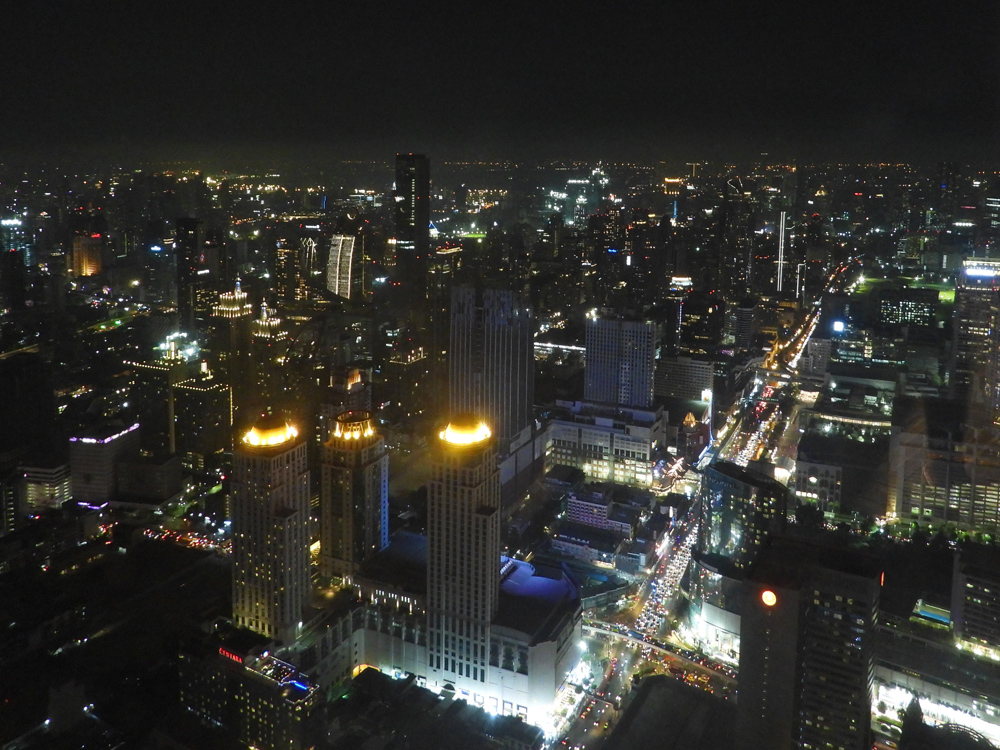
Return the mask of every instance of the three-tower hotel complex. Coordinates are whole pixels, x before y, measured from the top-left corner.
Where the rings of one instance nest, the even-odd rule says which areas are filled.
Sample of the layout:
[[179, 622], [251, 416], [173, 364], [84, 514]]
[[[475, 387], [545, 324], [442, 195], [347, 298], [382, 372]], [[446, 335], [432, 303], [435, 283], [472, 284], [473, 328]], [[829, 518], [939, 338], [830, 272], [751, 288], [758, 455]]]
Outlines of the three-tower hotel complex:
[[531, 564], [501, 556], [501, 510], [497, 442], [487, 424], [471, 414], [458, 415], [433, 438], [426, 537], [406, 531], [387, 538], [388, 455], [369, 413], [353, 411], [339, 414], [321, 453], [319, 581], [326, 584], [333, 576], [353, 585], [353, 596], [312, 597], [309, 525], [309, 477], [306, 442], [293, 425], [274, 415], [265, 416], [241, 439], [236, 449], [232, 497], [233, 551], [233, 623], [216, 623], [204, 641], [185, 649], [181, 658], [181, 702], [204, 721], [225, 725], [248, 741], [268, 735], [291, 747], [307, 747], [317, 693], [369, 665], [503, 715], [517, 715], [534, 724], [545, 723], [558, 689], [576, 663], [582, 622], [579, 589], [563, 569], [539, 572]]

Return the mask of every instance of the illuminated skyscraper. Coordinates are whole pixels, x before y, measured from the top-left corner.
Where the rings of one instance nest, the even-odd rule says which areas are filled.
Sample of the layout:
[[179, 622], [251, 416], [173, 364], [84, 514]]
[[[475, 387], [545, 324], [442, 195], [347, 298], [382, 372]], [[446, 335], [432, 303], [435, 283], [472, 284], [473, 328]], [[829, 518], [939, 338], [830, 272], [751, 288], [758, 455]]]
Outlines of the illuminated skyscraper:
[[276, 250], [275, 271], [276, 281], [275, 290], [280, 301], [289, 302], [308, 299], [304, 261], [304, 249], [299, 243], [281, 238], [277, 244]]
[[320, 510], [320, 537], [321, 543], [320, 574], [326, 577], [351, 575], [365, 561], [388, 544], [388, 457], [382, 436], [375, 431], [369, 412], [346, 411], [337, 417], [328, 441], [322, 447]]
[[967, 398], [972, 404], [985, 405], [994, 419], [1000, 411], [1000, 363], [998, 357], [1000, 310], [1000, 260], [970, 258], [964, 261], [956, 286], [955, 296], [953, 349], [949, 380], [952, 397]]
[[301, 631], [303, 611], [308, 602], [310, 587], [309, 548], [309, 472], [307, 466], [307, 444], [294, 427], [274, 414], [262, 418], [242, 439], [234, 452], [232, 499], [233, 571], [233, 614], [237, 624], [289, 644]]
[[428, 679], [439, 684], [450, 683], [460, 690], [481, 694], [486, 693], [491, 623], [498, 610], [500, 574], [500, 490], [496, 456], [496, 443], [486, 425], [472, 415], [455, 418], [440, 434], [434, 449], [431, 479], [428, 486], [428, 568], [427, 595], [429, 624]]
[[355, 242], [355, 237], [346, 235], [334, 235], [331, 239], [327, 266], [326, 281], [327, 289], [334, 294], [349, 299], [352, 291], [352, 266]]
[[283, 357], [288, 341], [288, 331], [284, 328], [282, 319], [277, 317], [265, 301], [261, 306], [261, 315], [251, 323], [251, 344], [253, 372], [253, 379], [251, 391], [252, 396], [249, 400], [261, 406], [272, 402], [283, 389], [279, 360]]
[[34, 266], [36, 262], [34, 245], [29, 238], [29, 233], [23, 220], [15, 216], [10, 216], [0, 220], [0, 251], [13, 252], [20, 252], [24, 265], [29, 267]]
[[92, 276], [101, 273], [103, 266], [104, 241], [100, 233], [74, 236], [72, 244], [71, 260], [73, 275], [80, 277]]
[[599, 317], [595, 314], [587, 318], [586, 337], [585, 400], [634, 407], [647, 408], [652, 404], [657, 336], [656, 325], [650, 321]]
[[483, 415], [498, 439], [501, 453], [508, 452], [511, 440], [532, 423], [534, 386], [533, 313], [528, 303], [512, 290], [480, 289], [470, 286], [457, 286], [452, 289], [450, 353], [450, 400], [451, 414], [469, 412]]

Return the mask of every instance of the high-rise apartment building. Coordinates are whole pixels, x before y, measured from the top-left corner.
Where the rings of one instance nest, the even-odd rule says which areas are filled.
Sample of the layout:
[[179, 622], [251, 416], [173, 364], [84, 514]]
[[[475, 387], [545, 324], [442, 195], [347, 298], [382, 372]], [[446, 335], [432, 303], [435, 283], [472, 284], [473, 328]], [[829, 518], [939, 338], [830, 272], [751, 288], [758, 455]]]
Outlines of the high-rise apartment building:
[[603, 317], [593, 314], [587, 318], [586, 342], [585, 400], [632, 407], [647, 408], [652, 404], [657, 336], [656, 325], [650, 321]]
[[880, 570], [871, 561], [836, 551], [783, 542], [765, 553], [745, 583], [741, 623], [740, 677], [737, 734], [742, 748], [790, 748], [865, 750], [871, 747], [871, 715], [874, 686], [874, 654], [881, 582]]
[[301, 631], [303, 611], [308, 602], [311, 581], [309, 563], [309, 473], [307, 465], [307, 443], [294, 427], [275, 414], [260, 419], [234, 449], [232, 498], [233, 576], [233, 616], [238, 624], [268, 637], [291, 643]]
[[388, 545], [388, 456], [382, 436], [375, 431], [371, 414], [363, 411], [347, 411], [338, 415], [329, 438], [322, 448], [320, 510], [320, 573], [323, 577], [352, 575], [370, 557]]
[[465, 285], [452, 288], [451, 328], [449, 352], [451, 413], [474, 413], [483, 416], [498, 440], [500, 453], [508, 452], [511, 440], [532, 423], [534, 389], [533, 312], [527, 302], [513, 290], [483, 289]]
[[486, 694], [490, 641], [490, 627], [498, 608], [500, 579], [500, 491], [496, 455], [496, 442], [487, 426], [474, 416], [456, 417], [440, 434], [434, 449], [431, 480], [428, 485], [428, 524], [427, 593], [429, 626], [428, 661], [428, 679], [441, 684], [450, 683], [459, 689], [479, 694]]
[[711, 360], [680, 356], [662, 357], [656, 362], [654, 391], [656, 396], [673, 397], [688, 400], [705, 400], [706, 391], [711, 392], [714, 384], [715, 364]]

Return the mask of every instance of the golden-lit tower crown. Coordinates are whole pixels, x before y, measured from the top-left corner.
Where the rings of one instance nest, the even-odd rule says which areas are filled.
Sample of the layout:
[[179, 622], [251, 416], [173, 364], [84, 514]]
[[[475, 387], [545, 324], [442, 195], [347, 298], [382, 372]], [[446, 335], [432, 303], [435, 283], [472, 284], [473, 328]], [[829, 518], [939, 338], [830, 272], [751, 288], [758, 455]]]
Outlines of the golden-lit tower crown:
[[258, 338], [279, 339], [283, 338], [288, 334], [281, 328], [282, 320], [272, 314], [265, 300], [261, 306], [261, 316], [252, 322], [252, 333], [254, 337]]
[[242, 438], [242, 442], [245, 446], [254, 447], [273, 447], [292, 443], [298, 435], [298, 429], [276, 414], [268, 414], [261, 418]]
[[464, 414], [455, 416], [439, 434], [440, 440], [446, 445], [457, 448], [477, 446], [486, 442], [491, 438], [492, 432], [484, 422], [474, 415], [470, 414]]
[[375, 432], [371, 414], [366, 411], [347, 411], [338, 415], [334, 423], [332, 437], [350, 440], [355, 440], [374, 436]]
[[242, 291], [239, 279], [237, 279], [234, 291], [220, 294], [218, 303], [213, 306], [213, 316], [231, 319], [252, 317], [253, 311], [247, 293]]

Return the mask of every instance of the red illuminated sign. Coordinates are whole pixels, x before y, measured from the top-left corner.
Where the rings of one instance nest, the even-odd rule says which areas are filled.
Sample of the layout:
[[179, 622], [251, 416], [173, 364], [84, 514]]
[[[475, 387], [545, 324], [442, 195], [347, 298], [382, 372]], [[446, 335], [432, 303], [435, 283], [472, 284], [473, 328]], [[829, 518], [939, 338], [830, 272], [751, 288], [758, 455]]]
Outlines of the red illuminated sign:
[[219, 648], [219, 654], [237, 663], [242, 664], [244, 659], [238, 655], [223, 648]]

